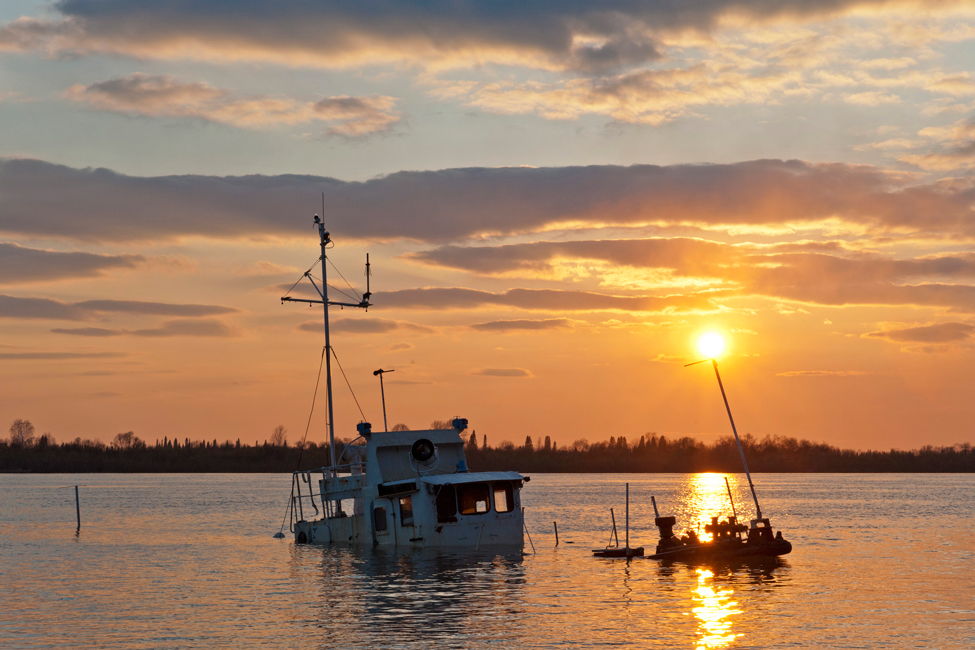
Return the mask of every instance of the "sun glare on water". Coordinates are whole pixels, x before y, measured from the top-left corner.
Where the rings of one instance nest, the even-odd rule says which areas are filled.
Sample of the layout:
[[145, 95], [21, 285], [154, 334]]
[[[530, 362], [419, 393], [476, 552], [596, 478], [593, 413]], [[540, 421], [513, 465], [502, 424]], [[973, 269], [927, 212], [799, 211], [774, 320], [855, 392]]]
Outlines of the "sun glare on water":
[[698, 349], [705, 358], [710, 359], [714, 359], [721, 355], [725, 348], [725, 342], [723, 337], [719, 334], [715, 332], [709, 332], [700, 336], [697, 343]]

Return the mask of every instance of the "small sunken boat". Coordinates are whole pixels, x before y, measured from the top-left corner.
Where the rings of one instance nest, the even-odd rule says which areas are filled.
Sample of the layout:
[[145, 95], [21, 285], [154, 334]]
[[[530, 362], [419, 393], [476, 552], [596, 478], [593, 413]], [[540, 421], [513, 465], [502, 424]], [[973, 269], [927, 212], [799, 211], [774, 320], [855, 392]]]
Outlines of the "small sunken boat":
[[756, 508], [756, 518], [750, 520], [749, 525], [739, 523], [729, 484], [725, 478], [733, 514], [724, 521], [712, 516], [711, 523], [705, 525], [705, 532], [711, 535], [711, 540], [700, 540], [695, 530], [688, 530], [681, 538], [674, 534], [673, 529], [677, 524], [674, 516], [660, 517], [655, 499], [651, 497], [656, 516], [655, 523], [659, 532], [659, 540], [655, 552], [649, 559], [684, 560], [716, 560], [752, 557], [773, 557], [789, 554], [792, 550], [792, 544], [783, 538], [781, 531], [774, 532], [769, 519], [763, 516], [719, 372], [716, 360], [712, 358], [688, 364], [689, 366], [708, 361], [712, 363]]
[[655, 521], [660, 537], [655, 552], [649, 559], [696, 561], [704, 561], [734, 559], [752, 557], [775, 557], [790, 553], [793, 545], [783, 538], [781, 531], [774, 533], [768, 518], [756, 518], [750, 522], [750, 526], [739, 523], [736, 516], [730, 516], [723, 522], [717, 516], [713, 516], [710, 524], [705, 525], [705, 531], [712, 536], [711, 540], [701, 541], [694, 530], [689, 530], [681, 537], [675, 536], [673, 529], [676, 524], [676, 517], [671, 516], [663, 517], [656, 516]]

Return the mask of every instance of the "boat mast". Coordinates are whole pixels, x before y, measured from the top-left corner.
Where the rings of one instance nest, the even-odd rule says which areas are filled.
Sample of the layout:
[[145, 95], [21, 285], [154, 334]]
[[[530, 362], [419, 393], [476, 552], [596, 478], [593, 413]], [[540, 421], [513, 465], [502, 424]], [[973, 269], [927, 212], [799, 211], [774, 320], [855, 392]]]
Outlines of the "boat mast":
[[329, 446], [331, 467], [335, 467], [337, 462], [335, 448], [334, 418], [331, 371], [331, 361], [332, 351], [330, 343], [330, 333], [328, 311], [328, 306], [354, 307], [367, 309], [371, 305], [369, 301], [371, 294], [369, 283], [369, 266], [368, 253], [366, 262], [367, 272], [367, 289], [359, 303], [337, 302], [328, 300], [327, 267], [327, 249], [332, 242], [329, 232], [325, 230], [324, 220], [315, 214], [314, 223], [319, 228], [321, 252], [322, 282], [323, 286], [320, 290], [312, 277], [310, 269], [304, 273], [320, 296], [321, 300], [302, 299], [285, 296], [281, 298], [282, 302], [302, 302], [312, 304], [322, 304], [324, 320], [326, 366], [326, 390], [328, 405]]
[[719, 372], [717, 363], [715, 359], [711, 359], [716, 376], [735, 438], [743, 465], [756, 508], [757, 514], [757, 519], [762, 519], [762, 515], [761, 511], [742, 447], [737, 431]]
[[329, 235], [325, 230], [324, 220], [315, 215], [315, 221], [319, 228], [321, 252], [322, 284], [321, 292], [323, 308], [326, 355], [326, 392], [328, 408], [329, 441], [330, 461], [332, 468], [336, 466], [332, 383], [330, 363], [331, 359], [330, 333], [328, 311], [328, 292], [326, 247], [331, 241]]
[[716, 359], [712, 358], [702, 360], [687, 364], [683, 367], [688, 367], [702, 363], [711, 360], [726, 409], [743, 465], [756, 508], [757, 518], [759, 520], [763, 518], [754, 487], [747, 464], [743, 450], [726, 395], [720, 376]]

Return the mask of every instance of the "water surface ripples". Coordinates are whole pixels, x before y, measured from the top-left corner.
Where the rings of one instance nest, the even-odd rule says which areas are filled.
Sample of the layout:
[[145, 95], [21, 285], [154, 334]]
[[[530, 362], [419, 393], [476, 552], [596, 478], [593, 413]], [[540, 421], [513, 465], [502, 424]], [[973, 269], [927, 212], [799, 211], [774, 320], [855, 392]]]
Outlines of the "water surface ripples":
[[[796, 547], [786, 558], [754, 563], [692, 566], [637, 559], [631, 561], [594, 559], [590, 551], [609, 540], [611, 506], [622, 526], [625, 482], [631, 483], [631, 540], [652, 550], [656, 536], [649, 496], [655, 494], [662, 513], [677, 515], [679, 532], [731, 514], [722, 475], [535, 475], [522, 494], [536, 554], [483, 549], [475, 553], [419, 552], [304, 546], [270, 538], [278, 528], [288, 494], [288, 475], [2, 475], [0, 484], [0, 647], [7, 648], [412, 648], [773, 648], [975, 648], [975, 541], [975, 477], [967, 475], [755, 475], [763, 511]], [[754, 515], [744, 476], [728, 475], [741, 520]], [[81, 484], [82, 530], [76, 536], [73, 487]], [[552, 521], [558, 521], [561, 544], [556, 549]]]

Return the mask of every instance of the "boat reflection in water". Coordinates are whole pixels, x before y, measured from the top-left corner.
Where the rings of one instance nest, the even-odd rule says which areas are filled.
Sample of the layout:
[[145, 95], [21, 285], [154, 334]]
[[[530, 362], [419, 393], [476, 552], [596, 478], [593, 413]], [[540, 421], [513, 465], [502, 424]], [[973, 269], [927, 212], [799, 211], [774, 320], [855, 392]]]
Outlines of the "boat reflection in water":
[[460, 647], [469, 642], [491, 639], [509, 647], [524, 647], [527, 643], [521, 627], [510, 625], [510, 618], [499, 616], [499, 612], [516, 613], [524, 608], [525, 568], [520, 549], [511, 551], [460, 549], [389, 549], [382, 547], [328, 547], [295, 545], [293, 566], [296, 571], [315, 566], [307, 561], [307, 553], [322, 555], [317, 572], [308, 572], [300, 582], [317, 594], [318, 611], [315, 615], [322, 636], [315, 638], [321, 647], [356, 647], [350, 640], [359, 639], [361, 647], [368, 647], [379, 639], [392, 640], [400, 647]]

